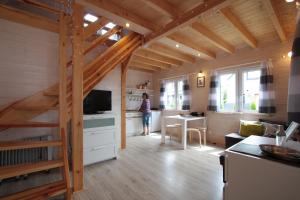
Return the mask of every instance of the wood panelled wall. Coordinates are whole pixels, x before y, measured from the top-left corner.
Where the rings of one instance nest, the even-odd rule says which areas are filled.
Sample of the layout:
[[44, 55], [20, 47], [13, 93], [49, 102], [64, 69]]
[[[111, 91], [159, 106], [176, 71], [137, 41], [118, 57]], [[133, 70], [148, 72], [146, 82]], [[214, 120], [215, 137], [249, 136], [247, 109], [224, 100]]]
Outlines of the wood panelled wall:
[[[154, 74], [155, 98], [155, 105], [158, 106], [159, 102], [159, 79], [172, 76], [191, 73], [198, 73], [201, 69], [204, 73], [206, 78], [206, 86], [203, 88], [196, 88], [196, 80], [197, 74], [190, 75], [190, 82], [192, 98], [191, 105], [192, 111], [199, 111], [207, 113], [208, 119], [208, 141], [223, 145], [224, 143], [224, 136], [229, 133], [238, 131], [239, 127], [239, 119], [255, 120], [262, 118], [269, 118], [275, 120], [279, 120], [283, 121], [287, 120], [287, 98], [288, 78], [290, 66], [290, 58], [287, 57], [287, 53], [291, 50], [291, 41], [289, 41], [284, 43], [276, 42], [264, 45], [264, 47], [259, 47], [256, 49], [246, 48], [238, 50], [235, 54], [230, 55], [226, 54], [218, 55], [216, 60], [208, 61], [204, 62], [200, 61], [193, 65], [185, 65], [180, 68]], [[263, 114], [247, 114], [235, 113], [231, 114], [227, 113], [219, 113], [207, 112], [206, 109], [208, 103], [209, 83], [210, 79], [209, 78], [210, 73], [215, 69], [227, 66], [241, 64], [271, 58], [274, 66], [274, 71], [276, 99], [276, 104], [278, 112], [274, 115], [270, 116]], [[285, 54], [285, 58], [281, 57]]]

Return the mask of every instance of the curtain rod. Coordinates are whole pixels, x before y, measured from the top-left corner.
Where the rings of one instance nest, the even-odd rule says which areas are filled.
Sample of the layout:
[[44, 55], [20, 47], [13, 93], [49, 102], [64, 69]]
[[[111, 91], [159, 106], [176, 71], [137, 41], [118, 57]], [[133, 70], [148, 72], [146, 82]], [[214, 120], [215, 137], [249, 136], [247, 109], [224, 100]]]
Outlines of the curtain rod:
[[[260, 62], [271, 61], [273, 60], [270, 58], [268, 59], [256, 60], [256, 61], [245, 63], [234, 65], [230, 65], [215, 69], [216, 70], [222, 70], [226, 69], [235, 68], [248, 65], [262, 63]], [[160, 80], [167, 80], [181, 77], [186, 76], [197, 74], [198, 74], [198, 72], [194, 72], [194, 73], [183, 74], [181, 75], [173, 76], [165, 78], [157, 79]]]

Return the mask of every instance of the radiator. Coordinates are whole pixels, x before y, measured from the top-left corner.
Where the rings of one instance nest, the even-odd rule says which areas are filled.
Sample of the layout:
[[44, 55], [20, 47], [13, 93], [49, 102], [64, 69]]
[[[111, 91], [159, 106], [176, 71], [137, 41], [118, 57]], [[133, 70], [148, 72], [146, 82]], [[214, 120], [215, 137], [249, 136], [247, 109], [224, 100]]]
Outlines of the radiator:
[[[49, 157], [49, 151], [48, 147], [41, 147], [37, 148], [25, 149], [12, 150], [0, 151], [0, 167], [3, 166], [13, 165], [30, 163], [34, 163], [36, 162], [50, 160]], [[23, 140], [25, 141], [39, 141], [48, 140], [50, 136], [43, 136], [41, 137], [27, 138]]]

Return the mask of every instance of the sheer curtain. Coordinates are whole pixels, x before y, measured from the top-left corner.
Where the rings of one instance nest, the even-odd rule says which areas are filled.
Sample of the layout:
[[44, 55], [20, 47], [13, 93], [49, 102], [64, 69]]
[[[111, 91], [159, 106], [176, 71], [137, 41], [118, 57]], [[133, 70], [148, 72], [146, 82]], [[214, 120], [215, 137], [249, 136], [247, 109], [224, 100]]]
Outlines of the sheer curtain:
[[273, 66], [271, 61], [266, 61], [268, 62], [263, 62], [262, 65], [260, 80], [260, 84], [259, 101], [259, 113], [268, 113], [268, 114], [272, 113], [276, 113], [275, 100], [275, 92], [273, 88], [274, 78], [272, 72]]
[[209, 95], [208, 99], [209, 101], [207, 109], [209, 111], [216, 111], [218, 110], [217, 93], [219, 83], [218, 79], [217, 74], [216, 72], [213, 72], [210, 77], [210, 86]]
[[164, 99], [166, 88], [165, 89], [166, 85], [165, 81], [162, 80], [161, 82], [160, 89], [160, 104], [159, 106], [161, 110], [164, 110], [165, 108], [165, 104]]
[[190, 89], [189, 84], [188, 77], [184, 77], [183, 82], [183, 99], [182, 110], [190, 110]]

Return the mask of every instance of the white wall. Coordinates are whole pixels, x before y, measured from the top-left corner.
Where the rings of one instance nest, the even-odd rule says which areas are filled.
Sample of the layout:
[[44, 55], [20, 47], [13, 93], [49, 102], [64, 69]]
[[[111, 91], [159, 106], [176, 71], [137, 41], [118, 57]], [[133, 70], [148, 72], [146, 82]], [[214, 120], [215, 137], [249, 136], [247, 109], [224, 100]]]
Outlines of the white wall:
[[[58, 35], [54, 33], [1, 19], [0, 20], [0, 85], [0, 107], [33, 94], [48, 87], [57, 82], [58, 77], [57, 73], [58, 63]], [[31, 136], [50, 134], [55, 130], [47, 128], [49, 129], [9, 129], [0, 133], [0, 140], [16, 139]], [[43, 121], [57, 121], [57, 111], [50, 111], [38, 117], [36, 120]]]
[[[155, 104], [159, 105], [159, 79], [166, 77], [191, 73], [195, 73], [189, 76], [191, 91], [191, 111], [197, 111], [206, 112], [208, 119], [208, 126], [209, 132], [208, 137], [209, 141], [222, 145], [224, 144], [224, 136], [231, 132], [237, 132], [239, 128], [239, 120], [241, 119], [256, 120], [260, 118], [266, 118], [283, 121], [287, 120], [287, 101], [288, 79], [290, 68], [290, 58], [282, 58], [282, 56], [287, 54], [291, 49], [291, 41], [284, 43], [280, 43], [279, 41], [254, 49], [250, 48], [246, 48], [238, 50], [233, 54], [228, 54], [218, 55], [217, 59], [209, 61], [200, 61], [192, 65], [185, 65], [182, 67], [159, 73], [154, 74], [154, 85], [156, 97], [155, 100]], [[224, 114], [211, 112], [207, 112], [206, 109], [208, 104], [209, 84], [210, 79], [209, 76], [212, 70], [228, 66], [241, 64], [271, 58], [273, 62], [274, 70], [273, 69], [275, 85], [277, 113], [273, 115], [255, 114], [244, 114], [240, 113], [228, 114]], [[196, 88], [196, 82], [197, 74], [201, 69], [204, 73], [206, 78], [206, 86], [203, 88]]]
[[150, 80], [150, 86], [149, 84], [148, 89], [153, 89], [153, 74], [151, 73], [141, 71], [133, 70], [128, 70], [127, 75], [127, 80], [126, 87], [129, 88], [136, 88], [137, 85], [145, 83], [148, 80]]
[[116, 131], [117, 141], [118, 147], [120, 147], [121, 129], [121, 68], [122, 67], [118, 66], [105, 77], [101, 82], [96, 85], [94, 89], [104, 90], [108, 90], [112, 91], [112, 112], [115, 114], [116, 118], [115, 122], [116, 124]]
[[0, 106], [15, 101], [32, 94], [37, 91], [42, 90], [57, 82], [58, 74], [57, 76], [58, 60], [58, 35], [54, 33], [12, 22], [6, 20], [0, 19], [0, 78]]

